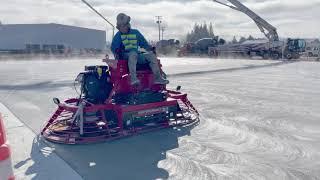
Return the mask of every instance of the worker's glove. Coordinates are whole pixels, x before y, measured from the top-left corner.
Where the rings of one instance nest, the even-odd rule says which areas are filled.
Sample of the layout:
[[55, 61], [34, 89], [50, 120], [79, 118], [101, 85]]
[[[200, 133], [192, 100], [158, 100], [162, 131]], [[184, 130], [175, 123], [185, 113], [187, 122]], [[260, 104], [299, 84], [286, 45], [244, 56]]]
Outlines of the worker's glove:
[[147, 53], [149, 51], [144, 48], [139, 47], [138, 50], [138, 52], [143, 53]]
[[107, 63], [110, 59], [108, 54], [106, 54], [104, 60], [103, 58], [102, 62], [106, 62]]

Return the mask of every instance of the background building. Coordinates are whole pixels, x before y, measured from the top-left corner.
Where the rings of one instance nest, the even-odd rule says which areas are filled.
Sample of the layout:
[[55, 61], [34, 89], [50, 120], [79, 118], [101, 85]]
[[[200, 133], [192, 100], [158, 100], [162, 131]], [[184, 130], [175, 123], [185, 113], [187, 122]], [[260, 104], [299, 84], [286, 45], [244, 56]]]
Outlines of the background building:
[[86, 51], [84, 52], [93, 51], [97, 52], [105, 50], [106, 46], [106, 35], [105, 31], [85, 28], [65, 25], [51, 23], [49, 24], [0, 24], [0, 51], [4, 52], [23, 53], [54, 53], [79, 52]]

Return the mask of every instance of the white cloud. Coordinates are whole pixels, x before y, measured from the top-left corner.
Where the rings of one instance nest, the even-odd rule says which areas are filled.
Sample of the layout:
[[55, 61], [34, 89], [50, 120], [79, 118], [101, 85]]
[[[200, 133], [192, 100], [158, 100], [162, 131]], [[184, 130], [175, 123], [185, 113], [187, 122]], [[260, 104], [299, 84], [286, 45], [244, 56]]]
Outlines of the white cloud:
[[[124, 12], [132, 17], [132, 25], [144, 33], [148, 39], [156, 40], [158, 36], [157, 27], [155, 23], [155, 15], [162, 15], [168, 27], [165, 33], [166, 38], [183, 37], [192, 27], [195, 22], [214, 22], [215, 32], [220, 35], [229, 39], [234, 35], [241, 36], [247, 36], [251, 34], [258, 37], [263, 37], [259, 30], [251, 19], [243, 14], [208, 0], [173, 0], [171, 1], [161, 0], [86, 0], [91, 3], [104, 15], [114, 23], [117, 13]], [[0, 21], [10, 24], [17, 23], [49, 23], [49, 22], [80, 26], [91, 28], [104, 29], [108, 26], [104, 22], [79, 0], [40, 0], [36, 1], [32, 0], [1, 0], [0, 7]], [[294, 0], [239, 0], [277, 28], [280, 36], [293, 37], [320, 37], [320, 0], [310, 0], [306, 1]], [[110, 35], [111, 33], [110, 28], [108, 28]], [[227, 2], [225, 0], [220, 1]]]

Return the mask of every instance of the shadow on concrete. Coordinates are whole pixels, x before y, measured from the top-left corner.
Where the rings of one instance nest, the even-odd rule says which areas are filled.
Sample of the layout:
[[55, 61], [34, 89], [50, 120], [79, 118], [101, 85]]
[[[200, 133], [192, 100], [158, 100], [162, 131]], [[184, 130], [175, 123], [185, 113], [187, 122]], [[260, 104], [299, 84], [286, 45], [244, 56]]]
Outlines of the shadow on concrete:
[[168, 172], [164, 169], [158, 167], [158, 162], [166, 158], [166, 151], [174, 149], [179, 147], [178, 138], [183, 136], [190, 135], [190, 131], [193, 127], [184, 127], [179, 129], [167, 129], [118, 140], [113, 141], [100, 144], [80, 145], [73, 145], [49, 144], [55, 148], [55, 152], [71, 166], [76, 171], [85, 179], [96, 180], [102, 180], [113, 179], [120, 180], [135, 179], [140, 180], [163, 179], [167, 179], [169, 176]]
[[[54, 177], [48, 177], [48, 171], [53, 171], [49, 169], [48, 170], [48, 163], [53, 161], [47, 161], [47, 159], [50, 158], [51, 153], [52, 155], [52, 150], [45, 145], [45, 143], [41, 142], [39, 138], [35, 137], [33, 140], [32, 147], [30, 155], [30, 157], [22, 161], [21, 161], [14, 165], [15, 170], [16, 169], [23, 168], [23, 166], [27, 166], [28, 167], [25, 172], [25, 175], [21, 175], [25, 178], [28, 177], [29, 180], [32, 177], [33, 180], [41, 180], [53, 178]], [[55, 168], [53, 163], [51, 168]]]
[[21, 161], [14, 165], [15, 169], [22, 168], [23, 174], [18, 174], [16, 179], [21, 179], [44, 180], [52, 180], [50, 179], [59, 180], [63, 180], [68, 179], [76, 180], [81, 179], [79, 175], [75, 173], [72, 169], [65, 164], [63, 160], [59, 159], [59, 157], [54, 154], [54, 149], [50, 147], [45, 143], [41, 139], [39, 135], [33, 139], [31, 151], [30, 156], [26, 159]]

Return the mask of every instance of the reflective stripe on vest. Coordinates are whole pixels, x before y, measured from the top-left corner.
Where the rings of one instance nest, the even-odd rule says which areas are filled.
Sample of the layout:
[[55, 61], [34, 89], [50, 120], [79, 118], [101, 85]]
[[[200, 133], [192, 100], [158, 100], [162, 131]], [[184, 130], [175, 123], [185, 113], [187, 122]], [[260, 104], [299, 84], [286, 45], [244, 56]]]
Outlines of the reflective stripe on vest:
[[125, 48], [125, 50], [132, 50], [136, 49], [136, 50], [138, 49], [138, 45], [137, 36], [136, 34], [128, 34], [124, 35], [121, 35], [122, 42]]

